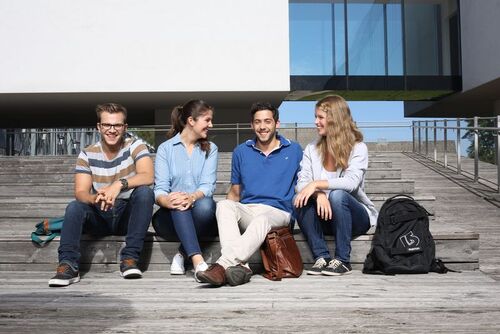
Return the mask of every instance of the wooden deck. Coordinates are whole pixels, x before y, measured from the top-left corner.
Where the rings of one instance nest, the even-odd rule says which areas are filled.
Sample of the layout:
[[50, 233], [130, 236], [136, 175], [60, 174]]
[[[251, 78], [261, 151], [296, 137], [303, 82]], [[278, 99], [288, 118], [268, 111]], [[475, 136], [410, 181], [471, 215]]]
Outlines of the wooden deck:
[[[79, 283], [63, 289], [48, 288], [47, 283], [55, 267], [57, 242], [47, 248], [35, 249], [27, 240], [27, 234], [43, 212], [61, 212], [68, 195], [53, 197], [31, 207], [24, 207], [25, 196], [0, 197], [0, 224], [8, 233], [0, 245], [0, 333], [144, 333], [175, 332], [204, 333], [208, 332], [309, 333], [500, 333], [500, 209], [481, 195], [489, 191], [480, 185], [469, 185], [467, 180], [448, 172], [428, 167], [424, 161], [406, 154], [385, 152], [375, 154], [372, 160], [391, 161], [390, 167], [401, 171], [401, 179], [413, 181], [411, 191], [436, 212], [437, 217], [430, 224], [435, 236], [449, 234], [448, 247], [438, 249], [439, 254], [462, 259], [469, 257], [479, 259], [479, 270], [465, 270], [460, 273], [387, 276], [364, 275], [358, 270], [370, 236], [362, 236], [357, 242], [364, 245], [356, 248], [358, 262], [352, 275], [341, 277], [313, 277], [304, 275], [300, 278], [273, 283], [255, 274], [250, 283], [239, 287], [209, 288], [194, 281], [191, 273], [181, 276], [170, 276], [167, 269], [176, 243], [152, 242], [154, 263], [150, 264], [143, 279], [130, 281], [119, 278], [116, 252], [123, 239], [111, 237], [93, 243], [104, 242], [94, 256], [91, 267]], [[15, 217], [16, 210], [31, 210], [23, 219]], [[372, 199], [390, 195], [373, 193]], [[106, 241], [114, 239], [112, 246], [106, 246]], [[466, 191], [463, 186], [472, 187], [474, 191]], [[477, 246], [467, 248], [470, 241]], [[106, 261], [106, 255], [115, 260]], [[215, 248], [212, 257], [218, 256]], [[463, 254], [456, 253], [462, 248]], [[13, 246], [17, 251], [10, 252]]]
[[47, 288], [47, 272], [0, 272], [0, 333], [211, 333], [231, 333], [238, 332], [261, 333], [493, 333], [500, 333], [500, 284], [479, 271], [458, 273], [417, 275], [385, 276], [364, 275], [356, 270], [352, 275], [337, 278], [304, 276], [298, 279], [288, 279], [281, 282], [272, 282], [255, 275], [249, 284], [236, 287], [209, 288], [195, 282], [192, 277], [175, 277], [162, 272], [148, 271], [142, 280], [123, 280], [116, 272], [103, 274], [88, 273], [80, 283], [64, 288]]

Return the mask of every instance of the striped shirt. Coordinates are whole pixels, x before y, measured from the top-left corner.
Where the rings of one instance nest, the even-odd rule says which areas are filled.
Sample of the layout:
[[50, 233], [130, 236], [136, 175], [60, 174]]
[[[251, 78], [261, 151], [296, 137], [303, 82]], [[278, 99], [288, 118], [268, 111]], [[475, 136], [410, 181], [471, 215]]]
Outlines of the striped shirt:
[[[126, 138], [123, 146], [118, 153], [112, 160], [108, 159], [102, 150], [102, 145], [100, 141], [95, 144], [89, 146], [82, 150], [79, 155], [76, 164], [75, 173], [82, 173], [92, 175], [92, 193], [96, 193], [96, 190], [109, 185], [121, 178], [130, 178], [136, 174], [135, 163], [141, 158], [151, 156], [145, 144], [140, 140], [136, 140], [132, 138]], [[121, 192], [117, 198], [128, 199], [133, 190], [132, 188], [127, 191]]]

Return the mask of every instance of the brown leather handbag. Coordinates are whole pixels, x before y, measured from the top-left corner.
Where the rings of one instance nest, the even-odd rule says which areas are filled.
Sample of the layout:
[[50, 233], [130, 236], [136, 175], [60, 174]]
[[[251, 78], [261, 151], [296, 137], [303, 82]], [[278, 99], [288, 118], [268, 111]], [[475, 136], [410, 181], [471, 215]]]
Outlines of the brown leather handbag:
[[302, 275], [303, 269], [303, 262], [298, 248], [288, 226], [283, 226], [285, 227], [274, 228], [268, 233], [265, 240], [260, 249], [263, 264], [265, 272], [264, 272], [263, 276], [271, 280], [278, 281], [284, 278], [296, 278]]

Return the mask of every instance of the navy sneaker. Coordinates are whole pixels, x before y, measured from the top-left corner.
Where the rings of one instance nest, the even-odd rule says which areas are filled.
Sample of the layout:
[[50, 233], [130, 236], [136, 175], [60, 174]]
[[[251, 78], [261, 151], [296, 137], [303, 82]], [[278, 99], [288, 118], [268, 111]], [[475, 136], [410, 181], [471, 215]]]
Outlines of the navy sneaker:
[[63, 287], [80, 281], [79, 271], [74, 269], [67, 263], [60, 263], [57, 268], [55, 276], [50, 279], [48, 283], [50, 287]]
[[352, 273], [352, 269], [350, 264], [344, 262], [337, 259], [332, 259], [328, 264], [321, 272], [324, 275], [331, 276], [335, 276], [351, 274]]
[[129, 259], [123, 259], [121, 262], [120, 266], [121, 276], [126, 279], [133, 279], [142, 278], [142, 273], [139, 269], [137, 265], [137, 261], [134, 259]]
[[314, 264], [307, 272], [307, 274], [312, 275], [320, 275], [322, 274], [322, 270], [325, 269], [328, 264], [328, 261], [321, 257], [322, 258], [318, 258]]

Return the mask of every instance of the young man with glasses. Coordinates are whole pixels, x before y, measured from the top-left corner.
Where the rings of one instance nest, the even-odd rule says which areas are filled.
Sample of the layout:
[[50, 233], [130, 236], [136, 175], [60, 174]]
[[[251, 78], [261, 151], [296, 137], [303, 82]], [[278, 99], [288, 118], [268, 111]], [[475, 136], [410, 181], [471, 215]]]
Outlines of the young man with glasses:
[[149, 187], [153, 182], [154, 176], [152, 159], [146, 145], [140, 140], [125, 137], [127, 126], [126, 122], [127, 110], [119, 104], [108, 103], [96, 106], [97, 126], [101, 137], [100, 141], [83, 149], [78, 156], [75, 172], [75, 199], [66, 208], [59, 249], [59, 263], [56, 274], [49, 282], [49, 286], [54, 287], [66, 286], [70, 284], [79, 282], [80, 243], [82, 232], [100, 236], [111, 235], [126, 235], [125, 246], [122, 250], [120, 269], [123, 278], [139, 278], [143, 275], [137, 265], [144, 241], [151, 219], [154, 201], [153, 191]]

